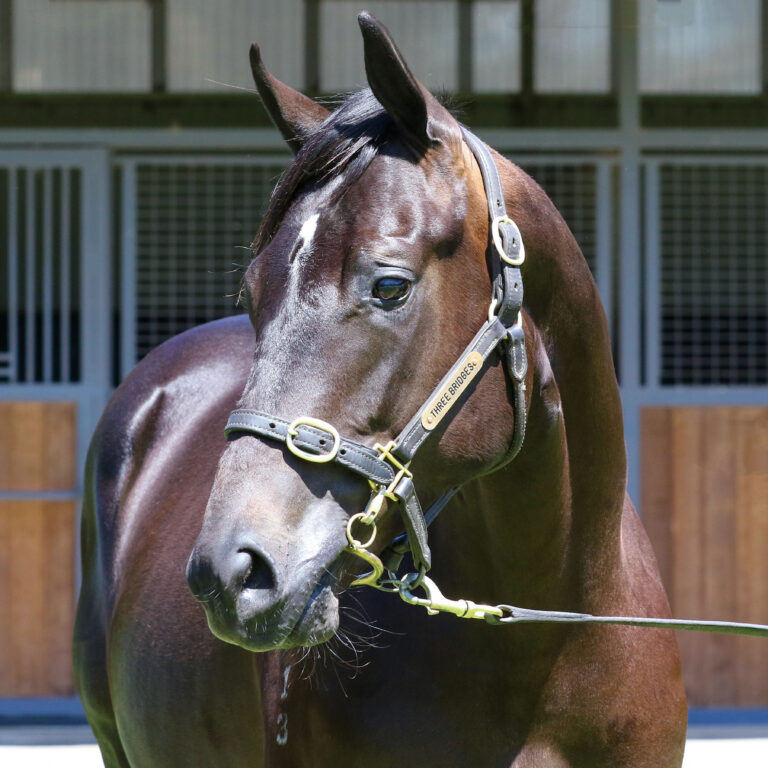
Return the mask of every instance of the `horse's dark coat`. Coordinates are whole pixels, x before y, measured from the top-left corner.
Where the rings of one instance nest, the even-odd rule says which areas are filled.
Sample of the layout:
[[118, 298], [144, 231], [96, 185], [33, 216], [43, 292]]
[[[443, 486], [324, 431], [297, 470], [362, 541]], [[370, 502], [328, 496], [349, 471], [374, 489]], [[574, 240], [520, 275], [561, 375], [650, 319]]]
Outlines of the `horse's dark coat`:
[[[666, 631], [610, 627], [523, 626], [500, 628], [425, 613], [368, 588], [354, 592], [366, 613], [389, 631], [355, 677], [327, 662], [310, 671], [296, 646], [328, 638], [340, 619], [333, 587], [350, 581], [353, 564], [342, 552], [345, 520], [367, 501], [366, 483], [337, 468], [304, 464], [276, 445], [245, 436], [227, 444], [222, 431], [228, 413], [238, 403], [284, 416], [318, 415], [351, 437], [372, 443], [396, 435], [482, 324], [491, 292], [485, 253], [489, 227], [480, 173], [451, 116], [412, 78], [382, 27], [365, 15], [366, 70], [383, 114], [370, 95], [360, 95], [313, 135], [325, 112], [267, 75], [255, 53], [256, 80], [278, 126], [300, 152], [262, 229], [260, 253], [244, 277], [250, 317], [211, 323], [171, 340], [147, 357], [117, 390], [99, 425], [89, 455], [83, 522], [83, 586], [74, 640], [78, 687], [108, 767], [167, 768], [174, 766], [553, 766], [680, 766], [685, 732], [685, 704], [674, 635]], [[589, 270], [570, 232], [542, 190], [520, 170], [497, 155], [509, 211], [524, 236], [529, 429], [520, 457], [502, 471], [479, 477], [508, 447], [514, 417], [503, 367], [496, 357], [412, 465], [421, 497], [428, 500], [460, 479], [467, 482], [431, 531], [435, 579], [447, 596], [594, 613], [667, 615], [668, 608], [648, 540], [624, 490], [626, 470], [620, 405], [605, 318]], [[369, 299], [375, 276], [393, 269], [413, 279], [410, 299], [394, 310]], [[366, 140], [327, 172], [302, 175], [329, 145], [346, 113], [345, 141]], [[399, 528], [397, 514], [390, 512], [375, 545], [380, 549]], [[341, 627], [355, 628], [349, 593], [341, 596]], [[206, 610], [213, 635], [184, 578], [188, 558], [190, 583]], [[360, 125], [359, 110], [378, 111], [368, 128]], [[241, 570], [243, 552], [254, 568]]]

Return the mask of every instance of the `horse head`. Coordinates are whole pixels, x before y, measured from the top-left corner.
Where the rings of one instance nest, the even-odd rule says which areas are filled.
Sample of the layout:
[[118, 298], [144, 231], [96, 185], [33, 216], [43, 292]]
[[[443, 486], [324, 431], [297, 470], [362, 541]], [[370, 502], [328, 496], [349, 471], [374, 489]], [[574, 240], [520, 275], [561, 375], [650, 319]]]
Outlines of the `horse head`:
[[[487, 261], [489, 234], [488, 206], [480, 170], [456, 120], [412, 74], [385, 28], [369, 14], [360, 14], [369, 89], [350, 96], [333, 113], [269, 75], [255, 46], [251, 53], [255, 80], [267, 110], [297, 156], [278, 184], [254, 246], [257, 254], [244, 275], [242, 297], [255, 331], [255, 355], [238, 408], [305, 425], [318, 418], [342, 435], [367, 446], [386, 445], [401, 431], [463, 351], [487, 317], [492, 277]], [[211, 630], [222, 639], [256, 651], [328, 641], [339, 625], [338, 594], [360, 570], [361, 562], [346, 552], [348, 520], [370, 500], [369, 483], [335, 464], [304, 461], [285, 445], [235, 432], [221, 457], [203, 523], [186, 571], [190, 587], [205, 609]], [[510, 384], [499, 355], [493, 353], [461, 396], [461, 403], [436, 428], [410, 467], [420, 496], [428, 500], [492, 468], [508, 453], [516, 414], [510, 400]], [[392, 502], [382, 510], [371, 550], [379, 553], [404, 527]]]

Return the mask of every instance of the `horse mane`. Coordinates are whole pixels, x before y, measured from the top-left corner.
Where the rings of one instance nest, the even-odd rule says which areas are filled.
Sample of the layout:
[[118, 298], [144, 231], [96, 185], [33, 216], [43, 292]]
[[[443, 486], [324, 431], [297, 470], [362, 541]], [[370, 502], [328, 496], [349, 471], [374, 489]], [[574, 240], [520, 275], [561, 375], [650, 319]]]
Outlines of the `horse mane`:
[[253, 252], [258, 253], [268, 244], [278, 229], [292, 201], [301, 189], [329, 177], [344, 174], [344, 178], [334, 193], [334, 204], [358, 180], [384, 145], [397, 131], [394, 121], [374, 96], [369, 88], [348, 95], [342, 102], [315, 131], [308, 136], [293, 162], [282, 175], [274, 191], [257, 235], [252, 245]]

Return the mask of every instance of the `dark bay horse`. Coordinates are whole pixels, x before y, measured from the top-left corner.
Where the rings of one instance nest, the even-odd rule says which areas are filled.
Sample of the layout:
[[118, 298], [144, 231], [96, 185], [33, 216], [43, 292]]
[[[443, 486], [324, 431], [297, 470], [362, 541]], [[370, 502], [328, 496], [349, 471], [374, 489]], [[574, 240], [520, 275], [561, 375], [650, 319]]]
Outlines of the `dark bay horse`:
[[[670, 630], [538, 624], [499, 627], [426, 612], [369, 587], [346, 589], [367, 566], [347, 551], [346, 522], [369, 501], [368, 482], [334, 463], [309, 463], [277, 441], [222, 430], [235, 406], [291, 419], [313, 415], [367, 447], [394, 439], [486, 321], [491, 287], [488, 210], [483, 177], [455, 119], [412, 75], [386, 30], [369, 14], [360, 15], [370, 90], [351, 96], [333, 113], [268, 75], [254, 47], [252, 66], [265, 106], [297, 156], [277, 187], [242, 285], [248, 316], [214, 322], [174, 338], [148, 356], [116, 391], [98, 427], [89, 454], [83, 522], [83, 584], [76, 626], [75, 659], [79, 692], [108, 768], [307, 766], [498, 766], [568, 768], [681, 766], [687, 714], [675, 638]], [[528, 362], [523, 415], [514, 406], [508, 369], [495, 351], [412, 461], [414, 484], [425, 501], [461, 486], [430, 531], [434, 578], [447, 595], [537, 608], [619, 615], [669, 615], [651, 546], [627, 495], [621, 408], [604, 313], [588, 267], [566, 225], [544, 192], [521, 170], [494, 153], [508, 210], [525, 240], [523, 329]], [[385, 631], [351, 673], [337, 659], [353, 660], [362, 614]], [[384, 507], [372, 551], [380, 552], [404, 527], [396, 503]], [[527, 416], [526, 440], [514, 461], [493, 472], [507, 452], [520, 417]]]

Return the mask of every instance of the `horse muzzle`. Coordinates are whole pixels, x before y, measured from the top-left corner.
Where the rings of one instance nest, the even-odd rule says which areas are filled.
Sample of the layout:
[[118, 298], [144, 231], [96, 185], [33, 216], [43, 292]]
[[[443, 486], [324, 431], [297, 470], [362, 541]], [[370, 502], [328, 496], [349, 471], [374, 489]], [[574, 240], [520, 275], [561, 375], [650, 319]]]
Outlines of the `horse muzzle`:
[[188, 561], [186, 575], [189, 588], [204, 609], [210, 629], [219, 639], [255, 651], [320, 644], [331, 638], [338, 627], [338, 601], [332, 589], [326, 558], [320, 553], [303, 567], [290, 568], [269, 554], [269, 548], [251, 537], [210, 547], [198, 541]]

